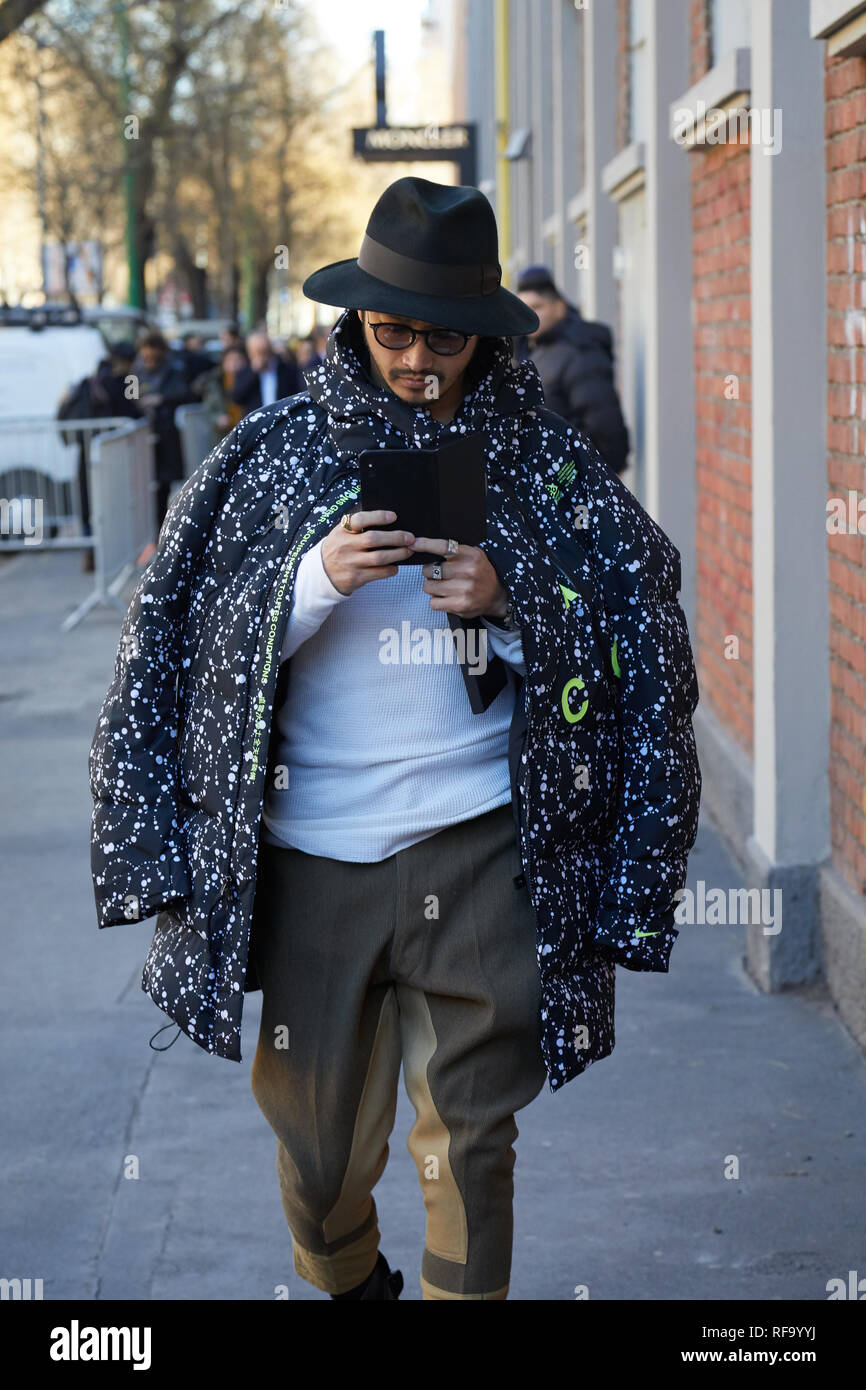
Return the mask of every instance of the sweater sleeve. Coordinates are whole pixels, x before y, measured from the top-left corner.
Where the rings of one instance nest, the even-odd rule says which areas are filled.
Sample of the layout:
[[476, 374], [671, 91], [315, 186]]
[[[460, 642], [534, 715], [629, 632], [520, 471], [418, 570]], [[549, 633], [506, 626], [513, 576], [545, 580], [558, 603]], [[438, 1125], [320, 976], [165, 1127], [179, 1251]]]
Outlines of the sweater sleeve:
[[305, 553], [298, 567], [293, 593], [291, 610], [280, 655], [281, 662], [290, 658], [300, 645], [319, 629], [335, 606], [350, 596], [342, 593], [332, 583], [325, 569], [321, 554], [324, 537]]
[[489, 647], [494, 654], [499, 656], [519, 674], [524, 677], [526, 673], [522, 647], [522, 635], [519, 627], [511, 630], [500, 627], [486, 618], [481, 618], [489, 635]]

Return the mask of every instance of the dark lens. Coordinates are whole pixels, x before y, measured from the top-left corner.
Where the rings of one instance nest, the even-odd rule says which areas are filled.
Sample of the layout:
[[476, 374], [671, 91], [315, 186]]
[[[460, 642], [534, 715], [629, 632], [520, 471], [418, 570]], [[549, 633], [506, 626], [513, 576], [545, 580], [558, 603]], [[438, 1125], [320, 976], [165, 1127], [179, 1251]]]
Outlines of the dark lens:
[[453, 355], [462, 351], [467, 341], [466, 336], [460, 333], [446, 330], [431, 332], [428, 338], [428, 343], [433, 351], [446, 355]]
[[410, 328], [401, 325], [385, 323], [374, 325], [374, 332], [380, 344], [388, 348], [397, 349], [404, 348], [410, 344], [413, 336]]

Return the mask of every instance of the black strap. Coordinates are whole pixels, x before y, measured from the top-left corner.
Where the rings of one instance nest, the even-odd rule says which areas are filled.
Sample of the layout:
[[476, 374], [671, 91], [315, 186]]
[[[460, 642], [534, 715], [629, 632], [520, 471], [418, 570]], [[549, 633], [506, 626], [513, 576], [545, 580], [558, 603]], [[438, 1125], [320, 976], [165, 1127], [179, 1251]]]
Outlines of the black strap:
[[[466, 662], [459, 662], [472, 712], [476, 714], [483, 713], [507, 684], [507, 677], [504, 661], [495, 653], [493, 659], [487, 663], [486, 670], [481, 674], [472, 674]], [[475, 629], [478, 633], [474, 650], [478, 652], [486, 649], [487, 635], [487, 628], [477, 620], [465, 619], [452, 613], [446, 613], [452, 631], [457, 631], [460, 627], [468, 635], [469, 631]], [[481, 638], [482, 631], [484, 635], [483, 644]]]

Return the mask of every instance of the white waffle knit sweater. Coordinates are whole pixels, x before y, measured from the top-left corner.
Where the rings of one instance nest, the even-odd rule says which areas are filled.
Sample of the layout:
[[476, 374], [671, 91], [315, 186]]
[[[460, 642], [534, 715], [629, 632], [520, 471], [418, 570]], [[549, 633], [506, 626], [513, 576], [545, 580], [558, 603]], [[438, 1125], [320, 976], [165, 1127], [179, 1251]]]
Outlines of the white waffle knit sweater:
[[[286, 699], [275, 715], [275, 771], [265, 793], [263, 838], [271, 843], [292, 846], [314, 855], [356, 862], [379, 861], [449, 825], [478, 816], [510, 801], [507, 743], [517, 684], [512, 670], [525, 675], [520, 632], [509, 633], [485, 620], [488, 662], [498, 653], [506, 663], [507, 684], [483, 713], [473, 715], [450, 637], [435, 639], [436, 628], [450, 633], [446, 613], [431, 609], [420, 566], [401, 566], [397, 575], [368, 583], [348, 596], [336, 589], [325, 572], [320, 543], [305, 554], [299, 566], [280, 660], [291, 659]], [[479, 657], [469, 646], [469, 665]]]

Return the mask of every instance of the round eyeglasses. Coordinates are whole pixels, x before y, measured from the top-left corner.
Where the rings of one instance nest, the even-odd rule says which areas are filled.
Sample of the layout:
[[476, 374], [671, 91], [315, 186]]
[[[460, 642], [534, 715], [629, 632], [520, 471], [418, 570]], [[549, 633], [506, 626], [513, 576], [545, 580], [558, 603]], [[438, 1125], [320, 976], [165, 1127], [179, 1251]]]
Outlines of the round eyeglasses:
[[369, 323], [378, 344], [391, 351], [405, 350], [415, 342], [417, 337], [424, 338], [429, 349], [436, 354], [445, 356], [456, 355], [464, 350], [471, 335], [441, 328], [417, 331], [407, 325], [388, 322]]

